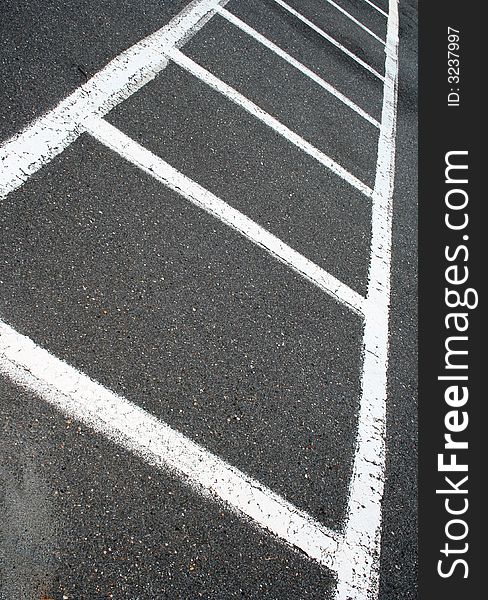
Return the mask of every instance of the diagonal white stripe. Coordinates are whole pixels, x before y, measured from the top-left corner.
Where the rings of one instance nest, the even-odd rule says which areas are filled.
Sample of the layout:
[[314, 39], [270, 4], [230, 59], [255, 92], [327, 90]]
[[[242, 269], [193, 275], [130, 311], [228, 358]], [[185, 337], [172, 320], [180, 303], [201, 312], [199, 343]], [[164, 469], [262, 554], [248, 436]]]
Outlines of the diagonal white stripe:
[[388, 14], [383, 10], [375, 4], [370, 0], [363, 0], [366, 2], [377, 11], [387, 18], [388, 18]]
[[38, 119], [0, 146], [0, 199], [24, 183], [35, 172], [44, 166], [76, 140], [83, 130], [80, 124], [89, 114], [104, 115], [155, 77], [168, 63], [162, 52], [181, 43], [203, 26], [214, 13], [217, 6], [224, 4], [229, 0], [194, 0], [165, 26], [137, 43], [114, 59], [86, 83], [76, 90], [51, 111]]
[[[28, 177], [61, 152], [86, 129], [115, 151], [247, 237], [329, 294], [365, 318], [363, 380], [356, 452], [344, 535], [328, 530], [285, 500], [128, 401], [115, 394], [37, 346], [0, 320], [0, 371], [63, 411], [87, 424], [156, 466], [174, 471], [202, 492], [211, 494], [338, 574], [336, 600], [374, 598], [378, 590], [378, 565], [380, 545], [381, 511], [385, 464], [385, 421], [390, 279], [392, 202], [395, 155], [396, 104], [398, 69], [398, 0], [390, 0], [384, 77], [325, 32], [281, 0], [273, 0], [385, 83], [375, 188], [371, 190], [340, 166], [244, 97], [175, 49], [208, 20], [227, 0], [195, 0], [166, 26], [123, 53], [46, 115], [0, 146], [0, 199], [26, 181]], [[365, 299], [262, 228], [116, 130], [99, 118], [155, 77], [168, 64], [167, 56], [214, 87], [373, 199], [372, 249], [368, 295]], [[268, 47], [305, 73], [305, 67], [272, 43], [267, 40]], [[307, 75], [326, 90], [328, 85], [310, 71]], [[387, 18], [388, 14], [369, 0], [364, 0]]]
[[367, 196], [371, 197], [373, 190], [321, 151], [266, 112], [250, 100], [192, 60], [184, 55], [180, 50], [172, 49], [167, 52], [167, 56], [177, 64], [235, 103], [292, 143], [301, 150], [319, 162]]
[[349, 13], [343, 8], [337, 4], [332, 0], [325, 0], [340, 12], [346, 16], [347, 18], [356, 24], [374, 38], [383, 44], [385, 44], [385, 41]]
[[218, 6], [217, 12], [234, 25], [272, 51], [281, 58], [297, 69], [325, 90], [333, 95], [347, 106], [376, 127], [380, 127], [379, 122], [344, 95], [308, 68], [247, 24], [224, 8]]
[[362, 316], [364, 298], [359, 294], [289, 246], [281, 240], [204, 188], [146, 149], [101, 118], [93, 117], [85, 123], [86, 130], [99, 141], [176, 192], [243, 235], [325, 292], [358, 314]]
[[372, 67], [349, 50], [307, 18], [302, 15], [282, 0], [272, 0], [276, 3], [304, 23], [322, 37], [341, 51], [376, 77], [382, 81], [384, 81], [384, 77]]
[[153, 466], [171, 471], [202, 493], [224, 502], [232, 509], [250, 518], [257, 524], [277, 536], [288, 544], [301, 550], [309, 557], [330, 568], [341, 536], [325, 527], [257, 481], [251, 478], [126, 399], [116, 394], [38, 346], [30, 339], [19, 333], [0, 320], [0, 371], [19, 385], [28, 389], [67, 415], [80, 421], [141, 458]]

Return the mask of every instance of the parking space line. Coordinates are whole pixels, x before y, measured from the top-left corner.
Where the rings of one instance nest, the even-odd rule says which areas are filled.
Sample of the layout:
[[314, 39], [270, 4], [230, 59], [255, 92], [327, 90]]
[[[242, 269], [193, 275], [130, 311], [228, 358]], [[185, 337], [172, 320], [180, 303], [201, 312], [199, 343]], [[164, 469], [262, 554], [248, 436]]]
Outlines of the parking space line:
[[229, 22], [237, 27], [283, 59], [325, 90], [334, 96], [347, 106], [376, 127], [380, 127], [379, 122], [344, 95], [310, 69], [294, 58], [278, 46], [223, 7], [217, 7], [217, 12]]
[[152, 153], [106, 121], [98, 117], [93, 117], [85, 123], [86, 130], [100, 142], [133, 164], [244, 236], [336, 300], [343, 304], [362, 317], [365, 298], [305, 257], [249, 218]]
[[304, 23], [322, 37], [341, 51], [376, 77], [382, 81], [384, 81], [384, 77], [372, 67], [324, 31], [308, 19], [302, 15], [282, 0], [273, 0], [273, 1]]
[[[353, 472], [349, 487], [344, 533], [329, 530], [270, 490], [217, 457], [131, 402], [115, 394], [50, 354], [0, 320], [0, 371], [62, 411], [76, 418], [159, 468], [166, 468], [176, 472], [200, 491], [218, 498], [337, 574], [336, 600], [375, 598], [378, 591], [383, 489], [385, 473], [385, 440], [393, 188], [394, 184], [396, 112], [398, 77], [398, 0], [389, 0], [389, 15], [369, 0], [364, 0], [387, 18], [385, 77], [355, 57], [364, 66], [385, 82], [374, 189], [368, 187], [331, 159], [243, 96], [176, 49], [218, 12], [232, 14], [218, 8], [228, 0], [195, 0], [167, 25], [121, 54], [51, 111], [0, 146], [0, 199], [24, 183], [32, 174], [50, 161], [85, 131], [156, 179], [237, 231], [364, 319], [362, 386]], [[278, 238], [100, 118], [152, 79], [167, 66], [169, 58], [243, 108], [372, 199], [372, 229], [368, 292], [365, 298], [294, 250]], [[320, 29], [281, 0], [273, 0], [347, 53], [352, 54]], [[269, 49], [287, 54], [267, 40]]]
[[86, 83], [77, 89], [51, 111], [37, 119], [23, 130], [5, 142], [0, 147], [0, 199], [23, 184], [34, 173], [63, 151], [83, 133], [82, 122], [90, 114], [104, 115], [149, 82], [166, 67], [168, 61], [162, 53], [165, 49], [182, 43], [199, 30], [215, 12], [217, 6], [226, 4], [228, 0], [194, 0], [166, 25], [120, 54], [109, 63]]
[[174, 473], [194, 488], [198, 493], [221, 500], [230, 508], [246, 516], [293, 547], [299, 548], [310, 558], [329, 568], [333, 566], [333, 558], [341, 539], [341, 534], [330, 530], [268, 488], [227, 463], [135, 404], [111, 391], [37, 345], [32, 340], [16, 331], [0, 319], [0, 371], [20, 386], [34, 393], [69, 417], [77, 420], [138, 456], [151, 465]]
[[387, 42], [380, 37], [372, 31], [361, 22], [332, 0], [324, 0], [327, 2], [343, 14], [350, 20], [356, 24], [366, 32], [378, 41], [384, 45]]
[[388, 14], [383, 10], [375, 4], [370, 0], [363, 0], [366, 2], [380, 13], [387, 18], [388, 18]]
[[372, 196], [372, 189], [324, 153], [284, 125], [279, 121], [236, 90], [221, 80], [177, 49], [173, 48], [165, 55], [178, 65], [235, 103], [307, 154], [350, 184], [369, 198]]
[[350, 483], [345, 536], [336, 560], [336, 567], [338, 575], [337, 600], [346, 600], [350, 598], [372, 598], [377, 596], [379, 581], [379, 561], [381, 541], [382, 506], [386, 461], [386, 444], [385, 440], [389, 333], [390, 278], [391, 260], [393, 195], [395, 172], [395, 144], [398, 78], [398, 0], [390, 0], [387, 33], [384, 92], [380, 135], [378, 145], [378, 158], [373, 200], [371, 254], [363, 343], [364, 350], [361, 399], [352, 479]]

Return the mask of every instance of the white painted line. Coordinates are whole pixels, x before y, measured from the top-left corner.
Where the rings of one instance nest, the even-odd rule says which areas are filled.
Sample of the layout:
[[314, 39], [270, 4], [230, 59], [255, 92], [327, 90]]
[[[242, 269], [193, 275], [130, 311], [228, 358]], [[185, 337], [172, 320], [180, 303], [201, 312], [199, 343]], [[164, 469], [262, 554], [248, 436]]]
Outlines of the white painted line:
[[217, 12], [227, 20], [270, 50], [294, 67], [325, 90], [333, 95], [347, 106], [376, 127], [380, 127], [379, 122], [324, 80], [311, 70], [290, 55], [240, 19], [224, 8], [218, 6]]
[[[240, 233], [365, 319], [362, 391], [355, 456], [349, 492], [346, 524], [343, 535], [329, 530], [273, 492], [127, 400], [115, 394], [50, 354], [0, 320], [0, 371], [68, 415], [79, 420], [158, 468], [172, 471], [201, 493], [222, 501], [229, 507], [303, 552], [309, 557], [337, 573], [336, 600], [373, 600], [378, 594], [381, 515], [385, 470], [385, 443], [392, 211], [395, 157], [396, 108], [398, 76], [398, 0], [390, 0], [389, 16], [372, 2], [364, 0], [388, 18], [385, 78], [281, 0], [273, 0], [293, 14], [384, 82], [384, 95], [375, 185], [373, 190], [232, 88], [174, 49], [205, 23], [228, 0], [195, 0], [167, 25], [121, 54], [51, 111], [0, 146], [0, 199], [24, 183], [30, 176], [60, 153], [82, 133], [88, 131], [103, 143], [175, 191]], [[105, 122], [101, 117], [156, 76], [168, 64], [168, 57], [229, 98], [374, 200], [368, 296], [364, 298], [249, 219]], [[267, 40], [269, 49], [287, 54]]]
[[176, 16], [168, 24], [119, 55], [87, 82], [71, 94], [51, 111], [38, 119], [0, 146], [0, 199], [21, 185], [35, 172], [59, 154], [83, 132], [81, 124], [86, 117], [91, 114], [103, 115], [127, 98], [151, 80], [164, 69], [168, 62], [164, 55], [165, 50], [179, 44], [197, 31], [215, 12], [216, 7], [229, 0], [195, 0]]
[[35, 344], [32, 340], [20, 334], [0, 320], [0, 372], [12, 379], [15, 383], [34, 393], [68, 416], [77, 420], [143, 459], [152, 466], [172, 472], [194, 488], [199, 493], [224, 502], [228, 507], [249, 518], [290, 545], [300, 549], [310, 558], [330, 568], [341, 536], [318, 523], [311, 517], [257, 481], [249, 477], [133, 403], [109, 390]]
[[86, 130], [99, 141], [133, 164], [241, 234], [325, 292], [358, 314], [363, 316], [363, 304], [365, 300], [362, 296], [299, 253], [262, 227], [186, 176], [101, 118], [93, 117], [85, 123]]
[[387, 18], [388, 18], [388, 14], [383, 10], [371, 1], [369, 0], [365, 0], [368, 4], [380, 13]]
[[395, 145], [398, 75], [398, 0], [390, 0], [387, 33], [384, 94], [376, 176], [373, 199], [371, 257], [363, 343], [364, 351], [361, 401], [353, 473], [350, 485], [345, 536], [336, 560], [336, 568], [338, 575], [337, 600], [376, 598], [378, 594], [382, 512], [381, 504], [384, 490], [387, 381], [388, 359], [392, 213], [395, 169]]
[[272, 0], [308, 26], [321, 36], [348, 56], [353, 60], [382, 81], [384, 81], [384, 77], [368, 64], [361, 59], [316, 25], [308, 19], [299, 13], [282, 0]]
[[282, 136], [301, 150], [313, 158], [367, 196], [371, 197], [372, 191], [369, 187], [321, 151], [305, 140], [237, 91], [176, 49], [172, 49], [167, 52], [168, 57], [181, 67], [235, 103]]
[[349, 13], [343, 8], [337, 4], [332, 0], [324, 0], [327, 2], [343, 14], [349, 19], [356, 24], [366, 32], [378, 41], [385, 45], [385, 40], [384, 40]]

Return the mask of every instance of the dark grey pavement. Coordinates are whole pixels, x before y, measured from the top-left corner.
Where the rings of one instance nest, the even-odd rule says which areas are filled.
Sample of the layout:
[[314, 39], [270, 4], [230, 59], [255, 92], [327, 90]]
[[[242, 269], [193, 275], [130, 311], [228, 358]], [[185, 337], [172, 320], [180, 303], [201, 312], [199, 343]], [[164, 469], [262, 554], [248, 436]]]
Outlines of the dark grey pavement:
[[[140, 406], [266, 485], [331, 529], [340, 529], [344, 517], [360, 395], [362, 320], [236, 233], [85, 135], [0, 203], [0, 318], [58, 357]], [[172, 475], [157, 470], [0, 377], [0, 600], [185, 599], [280, 599], [332, 598], [333, 578], [328, 571], [214, 501], [201, 497]], [[153, 81], [109, 113], [107, 120], [356, 290], [366, 294], [370, 237], [371, 203], [360, 193], [228, 100], [172, 64]], [[394, 223], [386, 485], [379, 599], [416, 599], [416, 93], [416, 3], [400, 1], [400, 71]], [[4, 47], [0, 55], [0, 138], [5, 139], [54, 105], [124, 49], [168, 22], [187, 2], [60, 2], [19, 4], [7, 1], [0, 5]], [[378, 130], [217, 15], [186, 44], [183, 51], [369, 184], [374, 184]], [[381, 83], [270, 0], [232, 0], [226, 7], [316, 72], [376, 118], [381, 118]], [[384, 53], [377, 42], [322, 0], [290, 1], [291, 5], [383, 73]], [[386, 19], [362, 0], [337, 1], [383, 38]]]

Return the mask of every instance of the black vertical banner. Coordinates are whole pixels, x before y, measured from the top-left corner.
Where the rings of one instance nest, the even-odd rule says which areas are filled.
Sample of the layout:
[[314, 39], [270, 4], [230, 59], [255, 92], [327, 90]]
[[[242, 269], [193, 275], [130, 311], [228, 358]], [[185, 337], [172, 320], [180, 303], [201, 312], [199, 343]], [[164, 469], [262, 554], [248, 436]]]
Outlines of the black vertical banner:
[[429, 2], [425, 0], [419, 6], [420, 27], [419, 48], [419, 181], [419, 362], [420, 382], [419, 405], [419, 484], [419, 598], [428, 600], [438, 598], [445, 600], [475, 598], [483, 589], [484, 537], [486, 533], [485, 498], [481, 488], [486, 472], [485, 461], [487, 440], [485, 409], [487, 398], [481, 381], [482, 361], [487, 362], [483, 342], [486, 334], [485, 301], [480, 284], [486, 278], [487, 234], [484, 230], [487, 196], [481, 185], [487, 153], [481, 142], [487, 135], [484, 94], [486, 76], [484, 42], [488, 37], [478, 4], [458, 1]]

